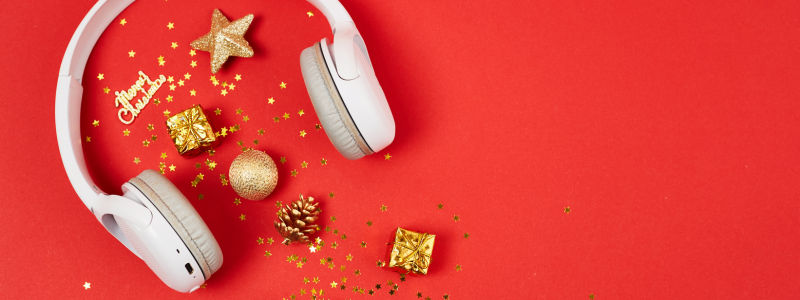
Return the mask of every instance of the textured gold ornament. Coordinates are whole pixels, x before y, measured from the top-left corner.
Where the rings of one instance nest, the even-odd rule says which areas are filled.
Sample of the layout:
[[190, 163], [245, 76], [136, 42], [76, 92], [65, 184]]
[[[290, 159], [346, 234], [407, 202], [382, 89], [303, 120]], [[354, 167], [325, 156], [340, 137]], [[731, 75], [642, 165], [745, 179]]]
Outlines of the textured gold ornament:
[[270, 156], [264, 152], [257, 150], [248, 150], [237, 156], [232, 163], [229, 172], [229, 182], [238, 195], [249, 200], [262, 200], [274, 191], [278, 180], [277, 166]]
[[221, 141], [215, 137], [211, 126], [203, 111], [202, 107], [198, 104], [174, 115], [167, 119], [166, 124], [170, 136], [177, 150], [181, 156], [190, 157], [200, 154], [218, 145]]
[[282, 244], [287, 245], [291, 243], [310, 243], [309, 236], [319, 230], [318, 225], [312, 225], [318, 218], [320, 211], [317, 207], [318, 203], [314, 201], [313, 197], [304, 198], [301, 194], [299, 199], [281, 208], [279, 212], [279, 221], [274, 222], [275, 227], [284, 239]]
[[211, 56], [211, 69], [212, 73], [217, 73], [229, 56], [252, 57], [254, 52], [243, 36], [248, 29], [254, 17], [250, 14], [238, 20], [231, 22], [216, 8], [212, 15], [212, 20], [211, 31], [205, 35], [192, 42], [191, 45], [194, 49], [210, 52]]
[[426, 275], [430, 264], [435, 235], [398, 228], [396, 232], [390, 255], [389, 267], [398, 272], [405, 273], [411, 273], [421, 275]]

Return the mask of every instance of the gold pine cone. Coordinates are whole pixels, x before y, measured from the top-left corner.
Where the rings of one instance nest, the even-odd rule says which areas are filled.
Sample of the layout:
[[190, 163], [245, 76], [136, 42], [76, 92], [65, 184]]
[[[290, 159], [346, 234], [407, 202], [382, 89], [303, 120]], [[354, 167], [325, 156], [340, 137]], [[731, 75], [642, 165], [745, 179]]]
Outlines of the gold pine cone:
[[284, 239], [282, 244], [287, 245], [291, 243], [310, 243], [309, 236], [319, 230], [318, 226], [311, 224], [316, 221], [321, 210], [317, 208], [318, 203], [314, 201], [313, 197], [304, 198], [302, 194], [299, 199], [281, 208], [279, 212], [279, 221], [274, 222], [275, 227]]
[[269, 155], [262, 151], [251, 149], [240, 154], [234, 159], [229, 170], [229, 176], [231, 185], [238, 195], [246, 199], [253, 200], [261, 200], [271, 194], [277, 185], [278, 177], [277, 167], [275, 163]]

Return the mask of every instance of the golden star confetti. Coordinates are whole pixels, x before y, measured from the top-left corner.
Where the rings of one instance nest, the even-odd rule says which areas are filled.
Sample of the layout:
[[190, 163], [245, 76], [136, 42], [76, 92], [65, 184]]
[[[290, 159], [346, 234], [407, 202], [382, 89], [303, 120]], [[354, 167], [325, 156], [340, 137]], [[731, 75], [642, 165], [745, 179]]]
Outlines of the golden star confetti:
[[335, 216], [331, 216], [330, 218], [332, 222], [335, 222], [336, 221], [336, 217]]
[[158, 98], [153, 100], [154, 104], [159, 105], [160, 104], [160, 100]]
[[190, 91], [190, 95], [192, 96], [196, 96], [196, 92], [194, 89]]
[[321, 165], [325, 165], [327, 164], [327, 160], [323, 158], [322, 159], [320, 162], [321, 162]]
[[199, 200], [202, 200], [204, 198], [204, 194], [200, 193], [198, 196]]
[[272, 255], [270, 251], [266, 250], [268, 251], [265, 251], [265, 255], [266, 257], [270, 257]]
[[231, 90], [234, 90], [235, 89], [235, 85], [233, 84], [229, 84], [227, 87]]
[[106, 86], [103, 90], [105, 94], [108, 94], [110, 91], [111, 90], [107, 87]]
[[217, 73], [224, 62], [226, 62], [229, 56], [252, 57], [254, 53], [253, 50], [243, 36], [248, 29], [253, 19], [252, 13], [231, 23], [218, 9], [215, 9], [212, 15], [212, 23], [210, 32], [191, 43], [192, 47], [198, 50], [207, 51], [211, 53], [211, 69], [212, 73]]
[[156, 135], [152, 135], [151, 138], [151, 139], [154, 143], [157, 139], [157, 136]]
[[150, 142], [146, 140], [144, 142], [143, 140], [143, 145], [144, 147], [148, 147]]
[[279, 117], [276, 116], [273, 120], [275, 121], [273, 122], [279, 122]]
[[366, 224], [368, 225], [368, 227], [372, 226], [373, 222], [372, 222], [368, 220]]
[[221, 109], [217, 108], [215, 111], [215, 113], [216, 115], [220, 115], [222, 111]]
[[234, 203], [234, 204], [238, 206], [241, 202], [239, 198], [235, 198]]
[[129, 52], [128, 53], [129, 57], [134, 57], [136, 53], [132, 50]]
[[332, 288], [336, 288], [337, 284], [335, 281], [330, 284]]
[[228, 85], [226, 81], [224, 81], [222, 85], [224, 87], [228, 87]]
[[268, 238], [267, 241], [267, 243], [271, 245], [274, 241], [272, 238]]
[[127, 23], [126, 20], [127, 19], [122, 19], [120, 22], [121, 25], [123, 26]]
[[315, 124], [315, 129], [318, 130], [322, 128], [320, 124]]
[[179, 80], [178, 82], [178, 86], [184, 86], [184, 82], [185, 83], [183, 80]]
[[191, 49], [189, 53], [191, 57], [192, 56], [195, 56], [196, 54], [195, 50], [193, 49]]
[[298, 112], [298, 115], [301, 116], [304, 114], [303, 108], [302, 110], [301, 108]]
[[[89, 290], [87, 289], [91, 288], [90, 283], [86, 282], [84, 282], [86, 283], [82, 286], [86, 289], [84, 290]], [[124, 22], [124, 19], [123, 20]]]
[[167, 26], [169, 29], [173, 29], [174, 27], [174, 23], [169, 22]]
[[249, 121], [249, 117], [247, 116], [243, 116], [243, 121], [245, 122]]
[[461, 265], [456, 265], [455, 268], [456, 271], [461, 271], [462, 269]]
[[459, 221], [460, 219], [458, 215], [454, 215], [454, 217], [453, 218], [455, 222]]
[[137, 157], [134, 158], [134, 163], [137, 164], [141, 162], [139, 158]]
[[281, 89], [285, 89], [286, 87], [286, 83], [283, 82], [282, 81], [280, 85], [279, 85]]
[[296, 177], [297, 177], [298, 171], [297, 173], [296, 169], [292, 171], [291, 172], [291, 176]]
[[171, 45], [172, 48], [174, 49], [178, 47], [177, 42], [172, 42]]
[[285, 163], [286, 162], [286, 158], [285, 157], [281, 157], [280, 160], [281, 163]]
[[123, 135], [125, 136], [129, 136], [130, 132], [127, 128], [126, 130], [123, 131]]
[[380, 207], [380, 209], [383, 213], [384, 212], [387, 210], [387, 206], [383, 205]]
[[333, 198], [335, 195], [332, 191], [329, 195], [330, 198]]
[[565, 213], [569, 214], [571, 210], [570, 207], [565, 207], [564, 210]]
[[169, 110], [165, 110], [163, 113], [165, 117], [168, 117], [170, 115], [170, 111]]
[[262, 243], [263, 245], [264, 239], [260, 237], [259, 237], [257, 240], [257, 244], [261, 245]]
[[305, 137], [306, 133], [303, 129], [301, 132], [300, 130], [300, 135], [301, 137]]
[[171, 164], [169, 167], [170, 171], [175, 171], [176, 167], [174, 164]]
[[241, 214], [239, 218], [241, 221], [244, 221], [245, 219], [246, 218], [244, 214]]
[[590, 295], [589, 293], [589, 299], [591, 299], [589, 300], [594, 299], [595, 296], [592, 292]]
[[464, 238], [469, 238], [470, 235], [468, 233], [464, 233]]
[[147, 129], [150, 131], [152, 131], [154, 128], [153, 124], [148, 124]]
[[314, 16], [313, 12], [309, 11], [308, 13], [307, 11], [307, 15], [310, 17]]
[[100, 73], [97, 78], [100, 80], [103, 80], [104, 78], [104, 74]]
[[387, 153], [385, 156], [384, 154], [385, 160], [390, 160], [391, 156], [392, 157], [391, 155]]
[[221, 91], [221, 95], [223, 95], [223, 96], [227, 95], [228, 91], [227, 93], [227, 90], [223, 89]]
[[235, 80], [236, 80], [238, 81], [242, 79], [240, 74], [236, 74], [235, 76]]
[[163, 159], [167, 158], [167, 154], [164, 152], [165, 153], [161, 153], [160, 157]]
[[269, 99], [268, 97], [268, 102], [269, 104], [273, 104], [275, 101], [271, 96]]
[[94, 120], [92, 123], [92, 124], [94, 127], [98, 127], [99, 126], [99, 122], [98, 120]]
[[197, 66], [197, 62], [195, 61], [191, 61], [190, 66], [193, 68]]
[[283, 116], [285, 120], [286, 119], [290, 118], [289, 114], [287, 113], [286, 112]]
[[366, 248], [367, 247], [367, 243], [363, 241], [362, 241], [360, 245], [362, 248]]

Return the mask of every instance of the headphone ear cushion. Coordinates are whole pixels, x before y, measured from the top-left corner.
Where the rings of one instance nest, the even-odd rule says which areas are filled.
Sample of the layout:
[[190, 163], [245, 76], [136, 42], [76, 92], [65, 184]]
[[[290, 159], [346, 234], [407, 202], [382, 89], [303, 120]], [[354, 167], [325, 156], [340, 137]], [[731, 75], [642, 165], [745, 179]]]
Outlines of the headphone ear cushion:
[[161, 213], [184, 242], [202, 269], [204, 276], [206, 280], [221, 267], [223, 260], [221, 249], [210, 230], [185, 196], [165, 177], [156, 171], [148, 169], [129, 181], [145, 195]]
[[319, 42], [301, 52], [300, 59], [301, 69], [305, 84], [316, 113], [329, 139], [340, 153], [347, 159], [354, 160], [373, 153], [357, 129], [348, 112], [331, 77], [321, 51]]

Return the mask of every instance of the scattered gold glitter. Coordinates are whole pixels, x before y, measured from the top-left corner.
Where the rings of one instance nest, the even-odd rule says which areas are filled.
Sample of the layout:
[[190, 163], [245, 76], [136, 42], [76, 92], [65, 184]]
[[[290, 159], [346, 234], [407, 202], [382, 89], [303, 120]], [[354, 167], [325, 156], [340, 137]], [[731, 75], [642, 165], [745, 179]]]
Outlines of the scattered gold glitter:
[[281, 157], [280, 160], [281, 163], [285, 163], [286, 161], [286, 157]]
[[330, 198], [333, 198], [335, 195], [332, 191], [329, 195]]
[[111, 90], [107, 87], [106, 87], [103, 89], [104, 93], [108, 94], [110, 91]]
[[167, 26], [169, 29], [173, 29], [174, 27], [174, 23], [169, 22]]
[[268, 97], [268, 102], [269, 104], [273, 104], [275, 101], [271, 96], [269, 99]]
[[469, 238], [470, 235], [468, 233], [464, 233], [464, 238]]
[[308, 13], [307, 11], [307, 15], [310, 17], [314, 16], [313, 12], [309, 11]]
[[129, 53], [128, 51], [129, 57], [135, 57], [135, 53], [136, 54], [132, 49]]
[[303, 109], [300, 109], [298, 113], [299, 116], [302, 116], [304, 113]]
[[236, 80], [238, 81], [242, 79], [240, 74], [236, 74], [235, 76], [235, 80]]
[[127, 128], [126, 130], [123, 131], [123, 135], [125, 136], [129, 136], [130, 132]]
[[148, 147], [150, 142], [146, 140], [144, 142], [143, 140], [143, 145], [144, 147]]
[[462, 269], [461, 265], [456, 264], [458, 265], [455, 266], [455, 270], [457, 271], [461, 271]]
[[190, 95], [192, 96], [196, 96], [196, 92], [194, 89], [190, 91]]
[[126, 23], [126, 19], [122, 19], [120, 22], [120, 24], [124, 26], [127, 22]]
[[285, 89], [286, 87], [286, 83], [282, 82], [281, 81], [280, 87], [281, 89]]
[[287, 113], [286, 112], [283, 116], [285, 120], [286, 119], [290, 118], [289, 114]]
[[267, 250], [266, 252], [265, 250], [265, 256], [268, 257], [269, 257], [273, 254], [269, 253], [271, 252]]
[[391, 156], [392, 157], [391, 155], [387, 153], [385, 156], [384, 154], [385, 160], [390, 160]]
[[387, 206], [384, 205], [383, 204], [380, 208], [382, 212], [385, 212], [387, 210]]
[[564, 210], [565, 213], [569, 214], [571, 210], [570, 207], [565, 207]]
[[327, 160], [323, 158], [322, 159], [320, 162], [321, 162], [321, 165], [325, 165], [327, 164]]
[[264, 239], [260, 237], [259, 237], [257, 240], [257, 244], [261, 245], [262, 243], [263, 245]]
[[178, 47], [177, 42], [172, 42], [171, 45], [172, 48], [174, 49]]
[[197, 62], [195, 61], [191, 61], [190, 66], [193, 68], [197, 66]]
[[301, 132], [300, 130], [300, 135], [301, 137], [305, 137], [306, 133], [303, 129]]
[[154, 128], [153, 124], [148, 124], [147, 129], [150, 131], [154, 129]]
[[217, 115], [220, 115], [222, 111], [220, 108], [218, 108], [215, 110], [215, 114]]
[[134, 158], [134, 163], [137, 164], [141, 162], [139, 158], [137, 157]]
[[454, 215], [453, 220], [454, 218], [455, 223], [456, 222], [460, 220], [460, 217], [458, 215]]
[[99, 74], [97, 78], [100, 80], [103, 80], [104, 78], [104, 74], [100, 73]]
[[315, 124], [315, 129], [318, 130], [322, 128], [320, 124]]
[[228, 91], [227, 93], [227, 90], [223, 89], [221, 91], [221, 95], [223, 95], [223, 96], [227, 95]]
[[368, 226], [372, 226], [373, 222], [368, 220], [368, 222], [366, 223]]
[[94, 127], [98, 127], [99, 126], [99, 122], [98, 120], [94, 120], [92, 124]]
[[244, 214], [241, 214], [239, 218], [241, 221], [244, 221], [245, 219], [246, 218]]
[[87, 136], [86, 137], [85, 141], [87, 142], [91, 142], [91, 137]]
[[296, 169], [292, 171], [291, 172], [291, 176], [296, 177], [297, 177], [298, 171], [297, 173]]
[[241, 202], [239, 198], [235, 198], [234, 203], [234, 204], [238, 206]]

